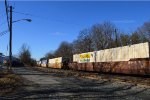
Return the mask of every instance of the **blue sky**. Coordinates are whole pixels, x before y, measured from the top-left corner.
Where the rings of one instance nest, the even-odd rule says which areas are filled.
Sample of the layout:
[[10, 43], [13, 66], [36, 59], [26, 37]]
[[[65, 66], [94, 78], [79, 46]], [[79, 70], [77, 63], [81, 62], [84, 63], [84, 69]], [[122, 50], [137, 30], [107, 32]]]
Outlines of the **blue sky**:
[[[85, 2], [81, 1], [77, 2], [66, 2], [38, 1], [24, 1], [20, 2], [16, 1], [14, 2], [9, 2], [9, 5], [10, 4], [14, 7], [13, 20], [16, 20], [24, 18], [31, 18], [33, 21], [30, 23], [23, 21], [18, 22], [13, 24], [13, 55], [17, 55], [22, 44], [25, 43], [29, 45], [32, 53], [32, 57], [38, 59], [43, 56], [49, 51], [53, 51], [58, 48], [59, 44], [63, 41], [65, 41], [72, 42], [78, 35], [79, 31], [80, 31], [85, 28], [90, 28], [93, 24], [105, 22], [103, 21], [110, 21], [114, 23], [121, 31], [128, 33], [130, 33], [147, 21], [150, 21], [150, 2], [109, 2]], [[4, 2], [0, 1], [0, 32], [7, 29], [6, 19], [4, 6]], [[0, 52], [3, 52], [4, 54], [8, 54], [7, 49], [9, 35], [8, 33], [0, 37]], [[27, 15], [16, 13], [14, 12], [18, 12], [30, 14], [31, 15]]]

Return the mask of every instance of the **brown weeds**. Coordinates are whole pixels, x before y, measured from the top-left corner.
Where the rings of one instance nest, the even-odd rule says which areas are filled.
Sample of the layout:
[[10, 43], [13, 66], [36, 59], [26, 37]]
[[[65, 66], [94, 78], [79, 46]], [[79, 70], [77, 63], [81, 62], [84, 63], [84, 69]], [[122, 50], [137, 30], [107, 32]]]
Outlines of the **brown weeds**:
[[4, 95], [12, 92], [18, 88], [18, 85], [19, 87], [22, 83], [21, 77], [18, 76], [14, 74], [10, 73], [6, 71], [0, 71], [0, 95]]

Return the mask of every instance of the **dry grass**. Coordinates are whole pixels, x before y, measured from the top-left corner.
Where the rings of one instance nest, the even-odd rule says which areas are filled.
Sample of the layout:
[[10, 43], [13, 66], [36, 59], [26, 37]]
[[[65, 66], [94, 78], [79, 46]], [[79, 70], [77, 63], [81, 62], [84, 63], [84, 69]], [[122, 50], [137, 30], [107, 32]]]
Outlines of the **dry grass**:
[[21, 77], [18, 76], [14, 74], [10, 73], [6, 71], [0, 71], [0, 95], [4, 95], [10, 93], [11, 93], [16, 90], [18, 86], [21, 86], [22, 82], [22, 81]]

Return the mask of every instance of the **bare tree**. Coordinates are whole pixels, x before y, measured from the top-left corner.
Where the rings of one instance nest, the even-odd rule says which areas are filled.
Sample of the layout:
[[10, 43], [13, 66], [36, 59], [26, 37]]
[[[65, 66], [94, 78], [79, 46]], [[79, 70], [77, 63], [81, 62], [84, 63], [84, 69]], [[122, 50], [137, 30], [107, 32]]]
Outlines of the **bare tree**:
[[116, 28], [114, 24], [109, 22], [105, 22], [101, 24], [95, 24], [92, 28], [92, 39], [94, 40], [92, 40], [94, 44], [94, 48], [97, 50], [99, 50], [107, 48], [115, 47], [117, 44], [115, 44], [119, 42], [118, 41], [116, 42], [114, 41], [118, 40], [119, 35], [117, 33], [115, 30]]
[[89, 52], [94, 50], [93, 46], [92, 39], [91, 31], [89, 29], [85, 29], [81, 31], [80, 31], [79, 35], [77, 39], [77, 41], [76, 39], [73, 43], [73, 47], [74, 49], [73, 48], [74, 53], [80, 53], [85, 52]]
[[29, 49], [29, 45], [28, 47], [27, 44], [23, 44], [20, 50], [19, 57], [21, 61], [25, 64], [29, 64], [30, 62], [31, 57], [31, 53]]
[[31, 53], [28, 45], [27, 44], [23, 44], [21, 47], [19, 54], [19, 58], [21, 61], [22, 62], [26, 65], [28, 65], [32, 66], [36, 65], [36, 60], [35, 60], [31, 58]]
[[74, 40], [72, 44], [73, 44], [73, 52], [74, 54], [83, 52], [82, 48], [81, 41], [80, 42], [77, 38], [77, 40]]
[[72, 59], [72, 54], [73, 56], [72, 49], [72, 44], [69, 43], [65, 41], [63, 41], [55, 52], [55, 57], [68, 57]]
[[142, 41], [143, 42], [148, 42], [146, 41], [150, 42], [150, 21], [146, 22], [142, 25], [142, 26], [137, 29], [137, 33], [139, 34]]
[[49, 52], [47, 53], [46, 53], [44, 58], [50, 59], [55, 58], [55, 56], [53, 52]]
[[143, 42], [142, 39], [141, 35], [139, 33], [135, 32], [133, 33], [132, 33], [130, 37], [131, 43], [131, 44], [135, 44]]
[[40, 61], [48, 59], [44, 57], [43, 57], [39, 59], [41, 60]]
[[125, 46], [131, 44], [130, 41], [130, 35], [126, 34], [120, 34], [120, 38], [119, 38], [121, 46]]

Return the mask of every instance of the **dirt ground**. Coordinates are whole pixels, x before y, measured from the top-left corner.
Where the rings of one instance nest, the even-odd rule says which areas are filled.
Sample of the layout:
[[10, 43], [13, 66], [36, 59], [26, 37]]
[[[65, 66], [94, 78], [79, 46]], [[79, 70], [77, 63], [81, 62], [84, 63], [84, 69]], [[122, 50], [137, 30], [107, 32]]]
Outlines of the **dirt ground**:
[[[13, 68], [14, 73], [18, 74], [19, 75], [24, 78], [24, 88], [19, 91], [18, 93], [12, 95], [8, 95], [4, 97], [0, 97], [1, 100], [4, 99], [40, 99], [38, 100], [49, 99], [47, 100], [53, 99], [58, 100], [56, 99], [67, 100], [71, 100], [69, 99], [78, 100], [82, 99], [99, 100], [148, 100], [150, 99], [150, 87], [147, 85], [136, 84], [133, 82], [129, 82], [123, 81], [125, 82], [115, 79], [113, 81], [113, 77], [109, 78], [108, 79], [108, 75], [101, 77], [97, 77], [96, 73], [93, 74], [85, 72], [72, 72], [69, 70], [67, 71], [55, 69], [46, 69], [48, 68], [40, 69], [34, 69], [23, 67], [19, 67], [21, 68]], [[148, 77], [147, 80], [149, 80]]]
[[12, 73], [5, 69], [4, 70], [1, 66], [0, 71], [0, 96], [1, 96], [13, 93], [17, 91], [18, 87], [20, 87], [22, 84], [22, 78], [18, 75]]

